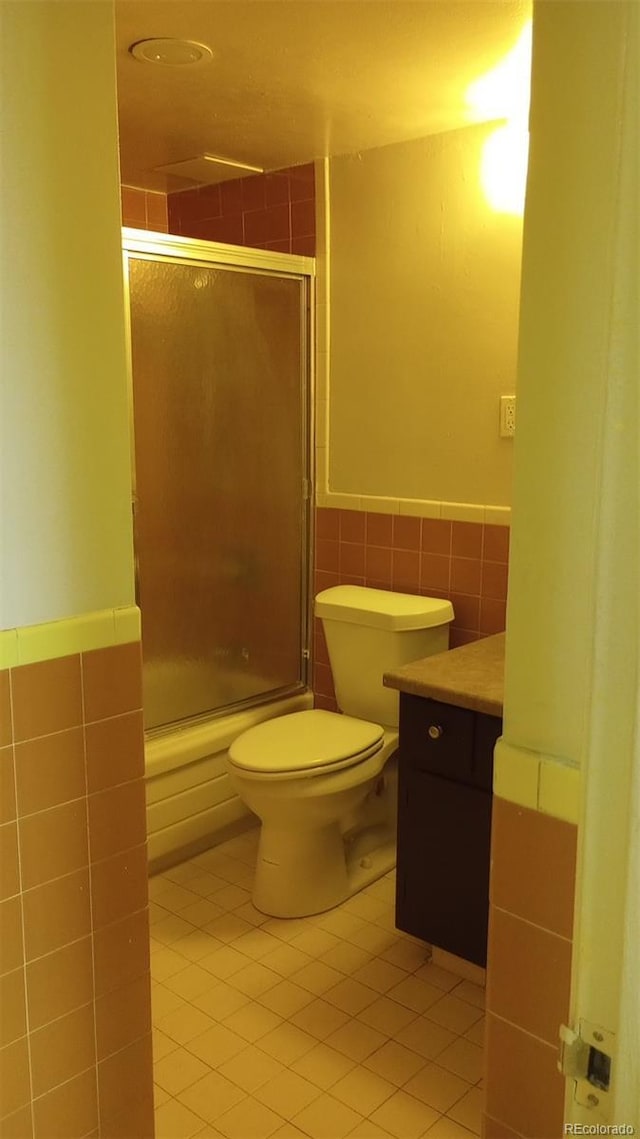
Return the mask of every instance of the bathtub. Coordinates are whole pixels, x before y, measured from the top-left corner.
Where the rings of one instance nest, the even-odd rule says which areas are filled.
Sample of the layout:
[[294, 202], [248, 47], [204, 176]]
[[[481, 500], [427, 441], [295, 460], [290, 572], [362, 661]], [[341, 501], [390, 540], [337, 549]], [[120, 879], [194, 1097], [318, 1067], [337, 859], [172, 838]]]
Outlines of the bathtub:
[[182, 727], [178, 726], [147, 738], [145, 745], [145, 766], [148, 854], [151, 873], [155, 872], [220, 842], [255, 823], [255, 817], [232, 790], [226, 769], [225, 759], [228, 749], [235, 738], [250, 727], [274, 717], [307, 709], [313, 706], [312, 692], [303, 693]]

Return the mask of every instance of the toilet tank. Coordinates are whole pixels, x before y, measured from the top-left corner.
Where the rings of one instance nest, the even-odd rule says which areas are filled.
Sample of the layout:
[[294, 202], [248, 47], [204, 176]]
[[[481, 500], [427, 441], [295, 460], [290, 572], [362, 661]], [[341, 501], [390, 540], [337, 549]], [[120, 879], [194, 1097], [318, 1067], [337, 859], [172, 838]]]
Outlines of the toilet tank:
[[451, 601], [344, 584], [324, 590], [315, 598], [315, 615], [322, 619], [329, 655], [338, 705], [343, 713], [394, 728], [398, 723], [398, 693], [383, 686], [382, 675], [410, 662], [448, 649], [449, 625], [454, 615]]

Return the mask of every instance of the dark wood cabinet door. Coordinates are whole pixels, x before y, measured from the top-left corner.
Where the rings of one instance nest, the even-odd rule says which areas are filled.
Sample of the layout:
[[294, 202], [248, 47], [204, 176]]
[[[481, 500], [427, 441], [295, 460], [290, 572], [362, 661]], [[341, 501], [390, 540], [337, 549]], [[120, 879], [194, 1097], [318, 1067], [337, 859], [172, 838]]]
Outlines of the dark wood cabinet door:
[[486, 965], [491, 814], [491, 793], [476, 787], [464, 785], [413, 768], [400, 761], [396, 921], [398, 927], [432, 944], [482, 966]]

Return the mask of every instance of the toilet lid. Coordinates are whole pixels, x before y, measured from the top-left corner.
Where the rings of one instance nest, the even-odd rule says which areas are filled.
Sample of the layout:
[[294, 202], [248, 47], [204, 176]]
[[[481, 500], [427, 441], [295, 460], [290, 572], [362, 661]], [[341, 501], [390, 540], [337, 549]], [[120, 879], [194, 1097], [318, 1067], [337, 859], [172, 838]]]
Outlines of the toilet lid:
[[317, 768], [344, 767], [357, 763], [375, 753], [382, 745], [384, 731], [381, 725], [322, 710], [310, 710], [271, 719], [247, 730], [233, 742], [229, 750], [230, 763], [239, 768], [263, 774], [269, 773], [310, 772]]

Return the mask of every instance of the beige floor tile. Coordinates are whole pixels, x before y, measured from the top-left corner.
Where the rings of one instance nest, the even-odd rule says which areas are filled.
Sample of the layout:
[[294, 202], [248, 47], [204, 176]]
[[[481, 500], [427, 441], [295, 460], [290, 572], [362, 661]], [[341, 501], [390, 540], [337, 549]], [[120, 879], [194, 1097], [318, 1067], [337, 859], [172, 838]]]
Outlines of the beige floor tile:
[[[232, 884], [228, 884], [220, 890], [215, 892], [212, 896], [212, 899], [216, 904], [225, 909], [233, 910], [251, 901], [251, 897], [250, 892], [240, 886]], [[221, 873], [221, 878], [225, 875]]]
[[268, 932], [271, 933], [280, 940], [288, 943], [292, 941], [295, 937], [309, 929], [309, 924], [308, 919], [284, 919], [269, 917], [262, 927]]
[[314, 1047], [317, 1042], [313, 1036], [294, 1025], [286, 1021], [260, 1039], [259, 1045], [261, 1049], [288, 1067]]
[[369, 1119], [364, 1119], [350, 1134], [348, 1139], [390, 1139], [390, 1133], [384, 1130], [374, 1123]]
[[161, 875], [155, 876], [150, 881], [160, 880], [171, 881], [179, 884], [183, 884], [197, 877], [200, 872], [195, 858], [178, 864], [163, 871]]
[[378, 999], [378, 995], [376, 991], [351, 978], [344, 978], [325, 992], [324, 999], [351, 1016], [355, 1016]]
[[154, 1028], [152, 1032], [153, 1052], [153, 1057], [155, 1062], [159, 1061], [172, 1052], [175, 1051], [178, 1046], [175, 1040], [158, 1028]]
[[322, 1094], [321, 1090], [315, 1085], [298, 1074], [285, 1069], [281, 1074], [270, 1080], [254, 1093], [255, 1098], [286, 1120], [290, 1121], [301, 1111]]
[[374, 958], [352, 974], [353, 979], [358, 981], [381, 993], [385, 993], [395, 985], [401, 982], [406, 977], [406, 973], [397, 966], [380, 958]]
[[459, 1000], [451, 994], [447, 994], [425, 1011], [427, 1018], [457, 1034], [463, 1034], [483, 1016], [481, 1010], [464, 1002]]
[[181, 971], [185, 968], [186, 962], [184, 956], [170, 948], [161, 944], [161, 948], [157, 951], [152, 952], [150, 958], [150, 967], [151, 977], [155, 980], [162, 982], [173, 975]]
[[358, 1019], [370, 1026], [383, 1032], [389, 1036], [394, 1036], [403, 1028], [415, 1020], [417, 1015], [413, 1010], [385, 997], [381, 997], [358, 1014]]
[[479, 1135], [481, 1131], [481, 1119], [484, 1102], [484, 1095], [481, 1089], [475, 1087], [468, 1092], [447, 1112], [453, 1120], [475, 1134]]
[[306, 1135], [291, 1123], [286, 1122], [272, 1135], [271, 1139], [309, 1139]]
[[156, 1110], [164, 1103], [173, 1098], [170, 1094], [158, 1085], [154, 1083], [154, 1109]]
[[188, 1004], [164, 1017], [162, 1023], [162, 1032], [179, 1044], [183, 1045], [215, 1025], [215, 1021], [199, 1009], [190, 1004]]
[[313, 1000], [291, 1018], [292, 1023], [319, 1040], [323, 1040], [349, 1020], [349, 1016], [341, 1010], [321, 999]]
[[418, 1100], [402, 1091], [398, 1091], [371, 1115], [370, 1119], [397, 1139], [418, 1139], [437, 1119], [437, 1112]]
[[223, 880], [211, 874], [198, 872], [197, 876], [189, 879], [188, 889], [200, 897], [209, 898], [217, 891], [224, 887], [225, 884]]
[[153, 901], [149, 901], [149, 923], [151, 928], [158, 922], [170, 916], [170, 911], [161, 906], [157, 903]]
[[179, 1101], [208, 1123], [212, 1123], [226, 1111], [240, 1102], [244, 1097], [244, 1092], [237, 1086], [226, 1079], [217, 1072], [209, 1072], [184, 1091], [177, 1097]]
[[336, 945], [323, 952], [320, 956], [322, 961], [346, 975], [353, 975], [357, 969], [362, 967], [374, 958], [365, 950], [346, 942], [338, 942]]
[[225, 1137], [213, 1126], [206, 1125], [202, 1131], [197, 1132], [193, 1139], [225, 1139]]
[[313, 1139], [340, 1139], [349, 1134], [362, 1119], [362, 1115], [352, 1109], [329, 1094], [324, 1093], [295, 1117], [293, 1122]]
[[404, 1028], [394, 1034], [395, 1040], [428, 1060], [433, 1059], [457, 1039], [455, 1034], [420, 1015]]
[[190, 1139], [202, 1130], [203, 1120], [175, 1099], [171, 1099], [159, 1107], [155, 1114], [155, 1139]]
[[245, 1040], [222, 1025], [218, 1024], [189, 1042], [188, 1047], [189, 1051], [202, 1060], [212, 1068], [216, 1068], [245, 1048], [247, 1044]]
[[245, 1097], [240, 1103], [225, 1113], [216, 1120], [216, 1127], [229, 1139], [267, 1139], [282, 1125], [283, 1119], [263, 1104], [250, 1097]]
[[[234, 914], [225, 912], [207, 923], [204, 928], [206, 932], [213, 936], [219, 941], [227, 944], [232, 943], [239, 937], [251, 931], [254, 927], [248, 922]], [[221, 892], [219, 891], [213, 898], [218, 898]], [[235, 887], [226, 887], [231, 890]]]
[[220, 907], [210, 900], [206, 898], [190, 904], [180, 911], [180, 916], [185, 920], [192, 923], [195, 927], [202, 928], [219, 916], [224, 912]]
[[250, 901], [234, 910], [236, 916], [248, 922], [255, 927], [260, 927], [268, 920], [268, 916], [263, 913], [256, 908], [251, 901]]
[[273, 974], [276, 978], [277, 983], [260, 994], [257, 999], [263, 1005], [283, 1018], [292, 1017], [312, 1001], [313, 997], [311, 993], [290, 981], [279, 978], [277, 974]]
[[172, 949], [188, 960], [197, 963], [217, 950], [222, 949], [224, 944], [203, 930], [195, 928], [185, 936], [180, 938], [173, 944]]
[[403, 1086], [409, 1078], [420, 1070], [424, 1065], [423, 1058], [395, 1041], [390, 1040], [363, 1062], [364, 1066], [398, 1087]]
[[467, 1129], [446, 1116], [443, 1116], [426, 1132], [425, 1139], [474, 1139], [475, 1133]]
[[385, 1035], [363, 1024], [359, 1021], [353, 1019], [328, 1037], [325, 1042], [328, 1046], [337, 1050], [355, 1061], [360, 1062], [377, 1050], [385, 1041]]
[[174, 1097], [208, 1073], [209, 1069], [205, 1063], [184, 1049], [180, 1048], [154, 1064], [154, 1082]]
[[483, 1070], [483, 1048], [464, 1039], [459, 1039], [455, 1041], [438, 1056], [438, 1064], [466, 1080], [470, 1083], [475, 1083], [482, 1078]]
[[293, 946], [315, 958], [321, 956], [340, 943], [340, 939], [332, 934], [324, 930], [308, 926], [301, 932], [296, 935], [290, 942]]
[[172, 913], [169, 917], [155, 923], [153, 927], [154, 934], [154, 938], [166, 945], [170, 946], [193, 931], [195, 927], [190, 923], [184, 920], [179, 916]]
[[464, 1033], [464, 1038], [484, 1048], [485, 1040], [485, 1033], [486, 1029], [485, 1024], [485, 1017], [484, 1015]]
[[254, 960], [261, 960], [266, 954], [279, 948], [281, 944], [278, 938], [258, 927], [253, 926], [249, 931], [240, 935], [234, 942], [234, 947]]
[[296, 972], [314, 963], [308, 954], [304, 953], [287, 943], [275, 937], [276, 947], [261, 958], [261, 963], [276, 972], [281, 976], [299, 983], [296, 979]]
[[416, 970], [426, 963], [428, 950], [427, 945], [420, 945], [415, 942], [402, 938], [397, 938], [389, 947], [380, 953], [381, 958], [409, 972]]
[[265, 1083], [278, 1077], [284, 1070], [283, 1066], [279, 1061], [263, 1052], [255, 1046], [249, 1046], [221, 1065], [218, 1070], [219, 1074], [241, 1088], [244, 1092], [252, 1094]]
[[355, 1061], [321, 1042], [293, 1063], [292, 1070], [308, 1079], [324, 1090], [328, 1090], [349, 1071], [355, 1067]]
[[390, 908], [389, 904], [370, 895], [360, 892], [352, 897], [343, 907], [346, 911], [355, 915], [367, 921], [374, 923], [381, 917], [386, 916]]
[[183, 998], [167, 989], [163, 984], [152, 984], [151, 989], [151, 996], [152, 1018], [154, 1025], [160, 1026], [163, 1018], [186, 1004]]
[[415, 1075], [404, 1084], [403, 1090], [441, 1113], [447, 1112], [456, 1103], [470, 1090], [470, 1085], [464, 1080], [450, 1072], [432, 1063], [428, 1063]]
[[196, 964], [191, 964], [181, 971], [168, 978], [164, 983], [166, 988], [189, 1001], [205, 992], [210, 991], [216, 982], [210, 972]]
[[227, 980], [237, 974], [241, 969], [246, 968], [253, 963], [245, 955], [240, 953], [229, 944], [221, 948], [217, 948], [199, 961], [200, 967], [205, 969], [215, 977], [221, 980]]
[[361, 1066], [357, 1066], [331, 1087], [331, 1095], [363, 1115], [368, 1116], [396, 1092], [397, 1088], [392, 1084], [372, 1072], [367, 1070]]
[[256, 998], [283, 981], [282, 978], [276, 973], [258, 962], [253, 962], [233, 974], [231, 982], [234, 987], [252, 998]]
[[233, 1012], [222, 1021], [225, 1026], [249, 1042], [255, 1042], [282, 1023], [282, 1018], [270, 1010], [252, 1001]]
[[442, 991], [434, 986], [418, 979], [413, 975], [407, 977], [388, 991], [387, 996], [391, 999], [411, 1009], [417, 1013], [423, 1013], [442, 998]]
[[163, 878], [152, 878], [149, 883], [149, 898], [172, 913], [178, 913], [188, 905], [193, 904], [199, 900], [199, 896], [190, 890], [180, 885]]
[[199, 997], [193, 999], [193, 1005], [198, 1008], [217, 1021], [223, 1021], [234, 1012], [251, 1003], [250, 998], [219, 979], [210, 990]]
[[320, 928], [342, 939], [349, 940], [349, 935], [358, 931], [365, 927], [366, 922], [361, 918], [341, 907], [339, 907], [316, 917], [313, 922]]
[[387, 930], [378, 925], [374, 925], [366, 922], [362, 928], [348, 935], [346, 939], [356, 946], [376, 955], [381, 955], [394, 944], [397, 936], [396, 931]]
[[455, 989], [455, 996], [459, 999], [471, 1004], [480, 1009], [484, 1010], [486, 993], [484, 988], [467, 980], [462, 980]]
[[343, 973], [321, 961], [308, 961], [302, 967], [292, 973], [291, 980], [301, 987], [319, 996], [323, 995], [328, 990], [343, 980]]
[[415, 975], [418, 979], [423, 981], [440, 989], [444, 992], [449, 992], [455, 988], [460, 982], [460, 977], [430, 962], [427, 962], [415, 971]]

